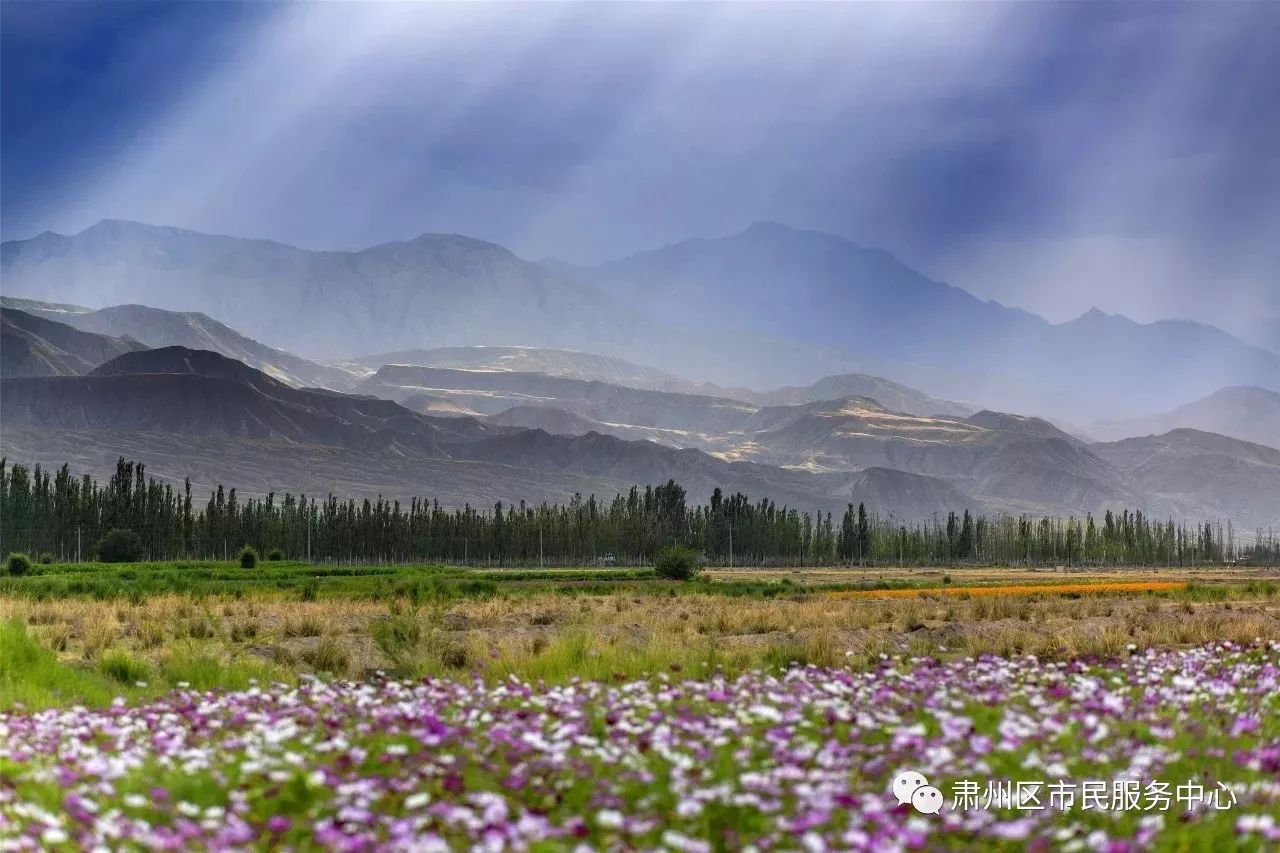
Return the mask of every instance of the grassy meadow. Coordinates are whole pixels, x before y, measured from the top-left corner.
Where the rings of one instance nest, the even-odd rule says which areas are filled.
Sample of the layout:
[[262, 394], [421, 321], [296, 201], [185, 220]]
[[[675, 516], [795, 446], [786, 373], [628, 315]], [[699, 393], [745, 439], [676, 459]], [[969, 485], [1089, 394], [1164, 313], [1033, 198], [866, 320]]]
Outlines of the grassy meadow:
[[203, 689], [243, 687], [252, 678], [293, 683], [303, 675], [358, 679], [389, 675], [547, 679], [638, 677], [672, 671], [689, 676], [800, 664], [855, 667], [872, 665], [887, 653], [937, 658], [1031, 654], [1048, 659], [1122, 654], [1130, 647], [1174, 647], [1217, 641], [1280, 641], [1280, 581], [1250, 570], [1059, 573], [1029, 570], [831, 569], [773, 571], [711, 570], [692, 583], [661, 581], [648, 569], [472, 570], [439, 566], [325, 565], [265, 562], [250, 570], [231, 562], [35, 565], [27, 576], [0, 578], [0, 621], [4, 621], [0, 707], [45, 705], [155, 694], [183, 682]]
[[[20, 744], [0, 759], [17, 784], [0, 796], [0, 830], [21, 828], [42, 846], [81, 845], [112, 831], [129, 846], [344, 846], [394, 847], [396, 838], [436, 839], [444, 848], [485, 837], [487, 822], [502, 827], [503, 847], [561, 849], [583, 839], [591, 846], [726, 849], [778, 839], [811, 823], [811, 845], [827, 848], [1021, 846], [1029, 837], [1053, 838], [1069, 849], [1096, 848], [1100, 839], [1139, 838], [1138, 848], [1230, 843], [1264, 850], [1280, 800], [1272, 765], [1280, 761], [1280, 580], [1257, 569], [1080, 571], [997, 569], [708, 570], [692, 582], [664, 581], [646, 569], [477, 570], [438, 566], [172, 563], [33, 565], [25, 576], [0, 578], [0, 727]], [[1140, 822], [1135, 814], [989, 814], [986, 823], [959, 810], [927, 818], [882, 797], [898, 766], [928, 768], [952, 785], [971, 765], [1010, 780], [1029, 759], [1082, 778], [1113, 778], [1141, 748], [1163, 757], [1136, 770], [1211, 777], [1238, 785], [1239, 809]], [[101, 812], [66, 801], [56, 773], [83, 779], [84, 767], [31, 769], [22, 750], [88, 714], [168, 720], [181, 742], [215, 751], [184, 777], [176, 757], [143, 749], [138, 768], [117, 779], [121, 825], [103, 826]], [[266, 702], [306, 712], [267, 748], [252, 721]], [[444, 728], [432, 735], [405, 720], [368, 727], [362, 706], [378, 720], [385, 703], [413, 704]], [[192, 704], [212, 708], [239, 747], [216, 747], [204, 722], [173, 723], [173, 713]], [[742, 783], [757, 774], [801, 774], [816, 793], [808, 799]], [[318, 713], [354, 754], [336, 765], [303, 726]], [[341, 782], [391, 785], [378, 806], [345, 803]], [[535, 710], [540, 722], [516, 744], [473, 728], [485, 716], [524, 730]], [[425, 757], [430, 742], [452, 750], [467, 771]], [[181, 805], [159, 805], [144, 783], [154, 775]], [[590, 791], [607, 764], [622, 776], [606, 795]], [[719, 724], [747, 738], [737, 753], [711, 733]], [[111, 754], [140, 748], [128, 738], [105, 739], [99, 747]], [[900, 707], [887, 688], [915, 691], [920, 708]], [[1010, 735], [1056, 707], [1053, 726]], [[250, 741], [275, 758], [247, 758], [239, 749]], [[1197, 672], [1223, 686], [1197, 693]], [[379, 815], [373, 824], [352, 817], [361, 807]], [[632, 726], [615, 732], [611, 706]], [[456, 808], [489, 815], [471, 824]], [[772, 737], [799, 742], [765, 749]], [[881, 720], [875, 703], [896, 709]], [[945, 708], [927, 696], [951, 695]]]

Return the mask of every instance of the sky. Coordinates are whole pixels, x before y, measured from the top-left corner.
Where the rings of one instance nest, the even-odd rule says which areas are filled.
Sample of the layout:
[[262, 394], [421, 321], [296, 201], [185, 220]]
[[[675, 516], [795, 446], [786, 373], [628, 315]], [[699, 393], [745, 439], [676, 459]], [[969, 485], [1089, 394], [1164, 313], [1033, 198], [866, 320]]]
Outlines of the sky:
[[1143, 321], [1179, 316], [1215, 323], [1254, 341], [1265, 338], [1280, 319], [1280, 3], [693, 4], [25, 3], [8, 0], [0, 6], [0, 234], [14, 240], [49, 230], [72, 234], [103, 218], [122, 218], [332, 249], [353, 249], [430, 231], [459, 233], [503, 244], [524, 257], [596, 262], [692, 237], [726, 236], [762, 219], [819, 230], [889, 250], [925, 274], [1062, 322], [1094, 306]]

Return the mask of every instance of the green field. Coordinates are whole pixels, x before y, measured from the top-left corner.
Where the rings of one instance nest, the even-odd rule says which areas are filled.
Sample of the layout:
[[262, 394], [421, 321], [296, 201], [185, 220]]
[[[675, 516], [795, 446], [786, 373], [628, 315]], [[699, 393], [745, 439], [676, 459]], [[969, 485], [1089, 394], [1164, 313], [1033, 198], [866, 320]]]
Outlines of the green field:
[[255, 568], [243, 568], [233, 561], [161, 561], [121, 564], [83, 563], [32, 564], [27, 574], [17, 577], [0, 574], [0, 597], [52, 600], [65, 598], [128, 599], [134, 602], [165, 595], [298, 598], [302, 600], [424, 598], [450, 599], [533, 594], [601, 595], [631, 593], [655, 595], [695, 592], [714, 595], [770, 598], [825, 591], [939, 589], [953, 583], [976, 586], [1013, 584], [1098, 583], [1127, 579], [1180, 579], [1192, 585], [1192, 595], [1220, 597], [1232, 590], [1262, 594], [1280, 587], [1262, 571], [1186, 570], [1173, 569], [1096, 571], [1064, 575], [1046, 571], [978, 568], [899, 570], [891, 567], [805, 570], [710, 570], [693, 583], [677, 584], [659, 580], [650, 568], [568, 568], [491, 570], [429, 564], [314, 564], [297, 561], [260, 562]]
[[749, 573], [709, 573], [698, 582], [678, 586], [659, 580], [651, 568], [569, 568], [489, 570], [433, 565], [312, 564], [288, 561], [264, 562], [249, 570], [232, 561], [166, 561], [123, 564], [36, 564], [22, 577], [0, 576], [0, 596], [45, 600], [78, 597], [101, 599], [127, 598], [136, 602], [160, 595], [294, 597], [302, 600], [353, 599], [387, 600], [398, 597], [447, 599], [547, 593], [574, 595], [632, 593], [651, 595], [693, 590], [716, 595], [770, 597], [798, 594], [815, 589], [847, 590], [910, 589], [941, 583], [941, 574], [900, 577], [868, 572], [848, 571], [842, 579], [826, 571], [815, 579], [800, 571], [764, 577]]

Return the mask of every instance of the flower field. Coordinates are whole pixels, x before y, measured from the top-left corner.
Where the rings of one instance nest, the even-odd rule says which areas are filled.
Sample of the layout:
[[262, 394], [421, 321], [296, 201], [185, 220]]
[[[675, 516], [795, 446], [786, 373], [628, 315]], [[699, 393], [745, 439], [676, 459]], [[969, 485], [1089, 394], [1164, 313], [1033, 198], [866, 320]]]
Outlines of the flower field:
[[[992, 846], [1068, 849], [1275, 849], [1280, 837], [1280, 644], [1243, 647], [1227, 643], [1175, 651], [1137, 651], [1121, 660], [1056, 662], [988, 657], [942, 663], [926, 658], [887, 658], [870, 671], [806, 667], [727, 678], [677, 672], [643, 680], [577, 681], [555, 687], [518, 681], [305, 682], [232, 691], [175, 690], [158, 699], [91, 710], [80, 707], [0, 714], [0, 836], [6, 849], [190, 848], [485, 849], [840, 849], [892, 850]], [[921, 814], [893, 797], [892, 781], [903, 769], [920, 772], [946, 796], [940, 814]]]

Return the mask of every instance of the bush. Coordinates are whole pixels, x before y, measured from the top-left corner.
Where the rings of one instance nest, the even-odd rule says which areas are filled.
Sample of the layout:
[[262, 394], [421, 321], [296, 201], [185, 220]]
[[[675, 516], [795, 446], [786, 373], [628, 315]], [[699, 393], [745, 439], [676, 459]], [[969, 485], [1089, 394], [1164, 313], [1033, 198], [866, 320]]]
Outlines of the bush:
[[48, 565], [53, 563], [54, 559], [52, 554], [48, 552], [44, 552], [40, 554], [38, 559], [41, 564]]
[[258, 554], [251, 546], [245, 545], [239, 553], [239, 563], [241, 568], [249, 569], [256, 568], [258, 561]]
[[350, 667], [350, 657], [333, 637], [323, 637], [315, 646], [300, 653], [303, 661], [319, 672], [340, 676], [344, 675]]
[[114, 651], [103, 655], [99, 665], [100, 670], [103, 674], [124, 685], [133, 685], [139, 682], [145, 682], [149, 677], [149, 669], [145, 663], [137, 660], [124, 651]]
[[111, 563], [134, 562], [141, 560], [143, 549], [140, 537], [133, 530], [118, 528], [112, 528], [99, 542], [97, 548], [99, 558], [102, 562]]
[[693, 549], [678, 545], [672, 545], [661, 550], [655, 558], [655, 569], [657, 576], [664, 579], [685, 581], [694, 579], [700, 570], [701, 555]]
[[280, 561], [284, 559], [283, 551], [279, 547], [273, 548], [268, 552], [267, 559], [269, 561]]
[[27, 574], [30, 568], [30, 560], [26, 554], [15, 552], [9, 555], [7, 564], [8, 568], [8, 573], [13, 576], [21, 576]]

